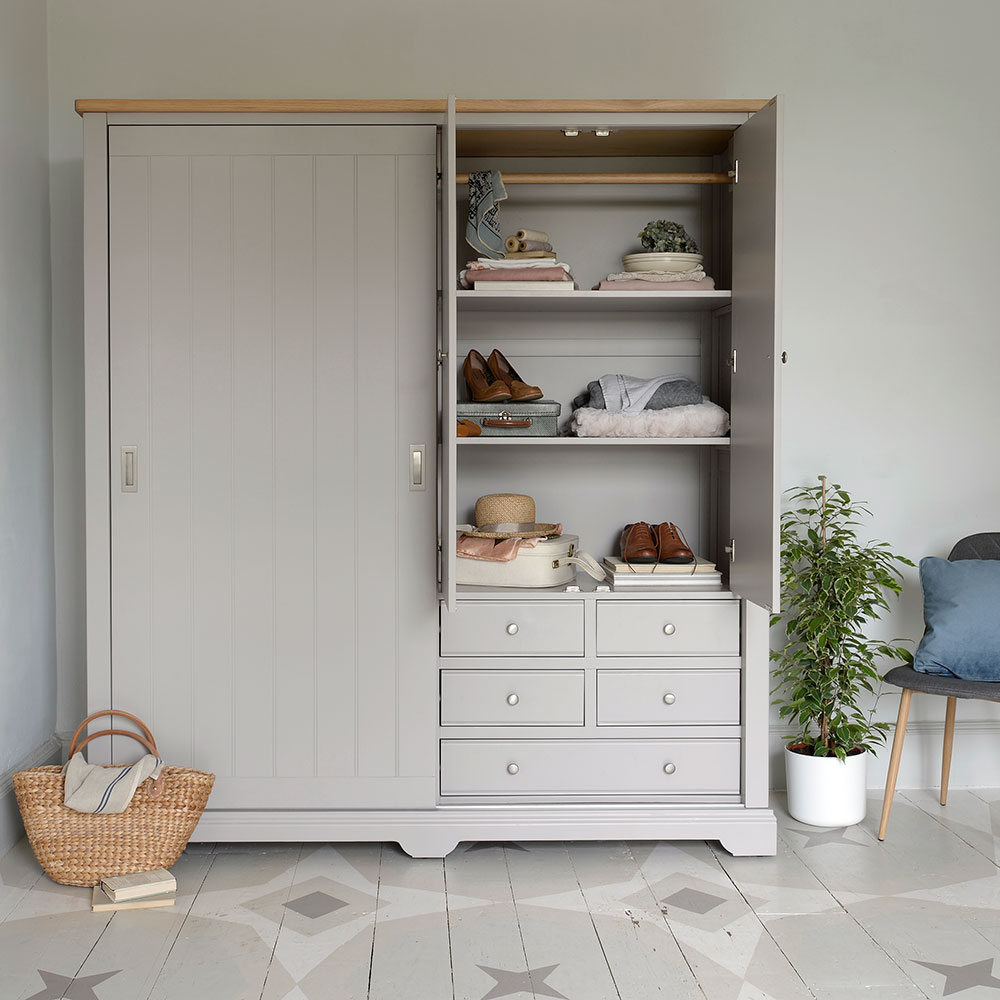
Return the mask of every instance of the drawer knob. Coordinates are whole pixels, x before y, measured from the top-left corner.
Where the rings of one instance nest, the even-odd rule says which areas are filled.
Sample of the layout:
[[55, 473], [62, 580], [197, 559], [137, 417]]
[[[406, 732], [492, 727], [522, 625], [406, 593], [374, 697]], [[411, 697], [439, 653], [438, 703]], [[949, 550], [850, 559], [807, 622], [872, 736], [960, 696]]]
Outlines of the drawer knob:
[[663, 626], [663, 631], [665, 635], [671, 635], [675, 633], [676, 629], [674, 623], [668, 623]]
[[663, 700], [664, 704], [669, 705], [674, 704], [676, 700], [676, 696], [672, 693], [669, 692], [663, 695]]
[[514, 761], [508, 764], [506, 769], [508, 774], [512, 775], [516, 775], [519, 771], [519, 767]]
[[663, 769], [664, 773], [669, 775], [673, 774], [676, 770], [676, 766], [673, 762], [669, 762], [664, 765]]
[[519, 630], [518, 624], [511, 622], [506, 626], [506, 630], [507, 634], [512, 636], [517, 634]]
[[508, 695], [506, 700], [508, 705], [513, 706], [517, 705], [519, 702], [519, 697], [516, 693], [512, 693]]

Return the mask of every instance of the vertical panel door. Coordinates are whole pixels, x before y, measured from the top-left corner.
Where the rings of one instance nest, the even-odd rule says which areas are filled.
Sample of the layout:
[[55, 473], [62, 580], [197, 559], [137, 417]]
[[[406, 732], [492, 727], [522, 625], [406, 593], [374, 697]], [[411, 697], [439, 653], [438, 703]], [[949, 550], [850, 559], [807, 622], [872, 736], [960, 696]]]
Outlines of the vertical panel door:
[[168, 761], [216, 772], [212, 808], [313, 808], [433, 805], [435, 782], [436, 534], [436, 134], [433, 126], [161, 126], [111, 126], [109, 144], [109, 212], [112, 501], [112, 697], [115, 706], [147, 718]]
[[730, 521], [735, 550], [730, 570], [730, 588], [740, 596], [766, 609], [778, 608], [778, 522], [780, 475], [778, 446], [780, 417], [778, 376], [780, 344], [781, 220], [781, 110], [777, 98], [739, 127], [734, 138], [734, 153], [739, 163], [738, 183], [733, 187], [733, 285], [732, 342], [737, 361], [731, 384], [731, 432]]

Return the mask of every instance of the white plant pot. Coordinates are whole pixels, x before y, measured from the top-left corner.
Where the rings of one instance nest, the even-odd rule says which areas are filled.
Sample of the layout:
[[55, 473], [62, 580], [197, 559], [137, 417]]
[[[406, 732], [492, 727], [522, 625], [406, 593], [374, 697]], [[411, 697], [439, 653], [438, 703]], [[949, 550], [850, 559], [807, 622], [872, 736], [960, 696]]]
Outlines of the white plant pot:
[[808, 825], [830, 828], [850, 826], [862, 822], [866, 813], [866, 777], [868, 752], [856, 754], [841, 761], [834, 756], [818, 757], [797, 753], [785, 748], [785, 761], [788, 811], [793, 818]]

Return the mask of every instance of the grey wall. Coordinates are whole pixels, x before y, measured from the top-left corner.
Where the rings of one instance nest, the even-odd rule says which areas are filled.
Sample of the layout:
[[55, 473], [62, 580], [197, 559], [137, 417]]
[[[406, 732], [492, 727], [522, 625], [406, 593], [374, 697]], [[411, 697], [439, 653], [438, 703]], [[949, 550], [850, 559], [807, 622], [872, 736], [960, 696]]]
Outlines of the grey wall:
[[[54, 629], [54, 593], [52, 469], [52, 383], [51, 378], [48, 159], [45, 5], [32, 0], [4, 0], [0, 12], [0, 798], [4, 795], [6, 774], [51, 738], [54, 729], [56, 688]], [[3, 836], [3, 819], [0, 815], [0, 840]]]
[[[374, 0], [361, 4], [203, 0], [49, 0], [50, 134], [52, 165], [56, 522], [58, 585], [59, 728], [68, 730], [84, 710], [84, 624], [82, 420], [81, 126], [71, 107], [76, 97], [444, 97], [638, 98], [785, 97], [784, 338], [790, 361], [784, 371], [784, 485], [807, 483], [823, 472], [869, 501], [877, 515], [871, 531], [911, 557], [945, 553], [960, 534], [1000, 527], [1000, 467], [995, 460], [995, 385], [1000, 355], [992, 298], [1000, 251], [995, 232], [1000, 193], [989, 172], [1000, 157], [1000, 132], [993, 126], [1000, 73], [994, 50], [1000, 19], [996, 0], [843, 0], [836, 4], [781, 0], [637, 0], [622, 6], [599, 0], [513, 0], [491, 7], [430, 0], [415, 4]], [[931, 784], [941, 725], [915, 706], [912, 744], [900, 780]], [[1000, 715], [994, 706], [961, 707], [958, 738], [995, 746]], [[1000, 784], [1000, 757], [957, 751], [953, 784]], [[921, 630], [919, 585], [911, 572], [904, 598], [883, 632], [916, 638]], [[890, 695], [877, 710], [894, 717], [897, 700]]]

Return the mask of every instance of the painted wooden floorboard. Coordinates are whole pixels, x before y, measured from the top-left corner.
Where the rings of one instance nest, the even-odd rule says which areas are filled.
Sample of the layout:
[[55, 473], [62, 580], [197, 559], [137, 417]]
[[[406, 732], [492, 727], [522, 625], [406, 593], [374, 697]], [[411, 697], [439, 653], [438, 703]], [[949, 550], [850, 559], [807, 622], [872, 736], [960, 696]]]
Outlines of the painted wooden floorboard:
[[0, 924], [17, 908], [21, 901], [44, 875], [36, 860], [26, 839], [22, 839], [9, 850], [0, 860]]
[[528, 979], [536, 996], [560, 996], [575, 1000], [618, 1000], [620, 996], [565, 846], [557, 843], [525, 843], [525, 851], [507, 851], [507, 858], [514, 895], [517, 918], [529, 969]]
[[379, 907], [376, 914], [369, 994], [370, 1000], [423, 1000], [430, 997], [445, 1000], [453, 996], [450, 949], [444, 866], [441, 860], [408, 858], [396, 845], [388, 844], [383, 851], [380, 882]]
[[643, 878], [638, 865], [626, 844], [584, 842], [567, 845], [571, 862], [621, 1000], [643, 1000], [657, 998], [668, 1000], [704, 1000], [704, 995], [671, 932], [657, 900]]
[[335, 997], [339, 1000], [368, 1000], [376, 910], [380, 905], [379, 886], [382, 855], [393, 846], [377, 844], [312, 845], [297, 865], [294, 883], [287, 894], [281, 926], [261, 1000], [299, 1000], [304, 997]]
[[995, 864], [1000, 864], [1000, 802], [991, 803], [971, 790], [958, 789], [950, 791], [946, 807], [940, 804], [938, 790], [908, 790], [902, 793], [903, 798], [935, 819], [943, 826]]
[[303, 849], [299, 844], [269, 851], [241, 853], [217, 853], [201, 889], [150, 992], [150, 1000], [244, 1000], [255, 990], [258, 996], [268, 972], [298, 858]]
[[507, 846], [481, 843], [461, 843], [445, 860], [445, 876], [447, 885], [449, 933], [455, 999], [460, 1000], [481, 1000], [497, 987], [497, 980], [489, 970], [501, 970], [512, 976], [526, 976], [528, 967], [517, 919], [506, 856], [508, 852], [516, 853], [520, 846], [512, 844]]

